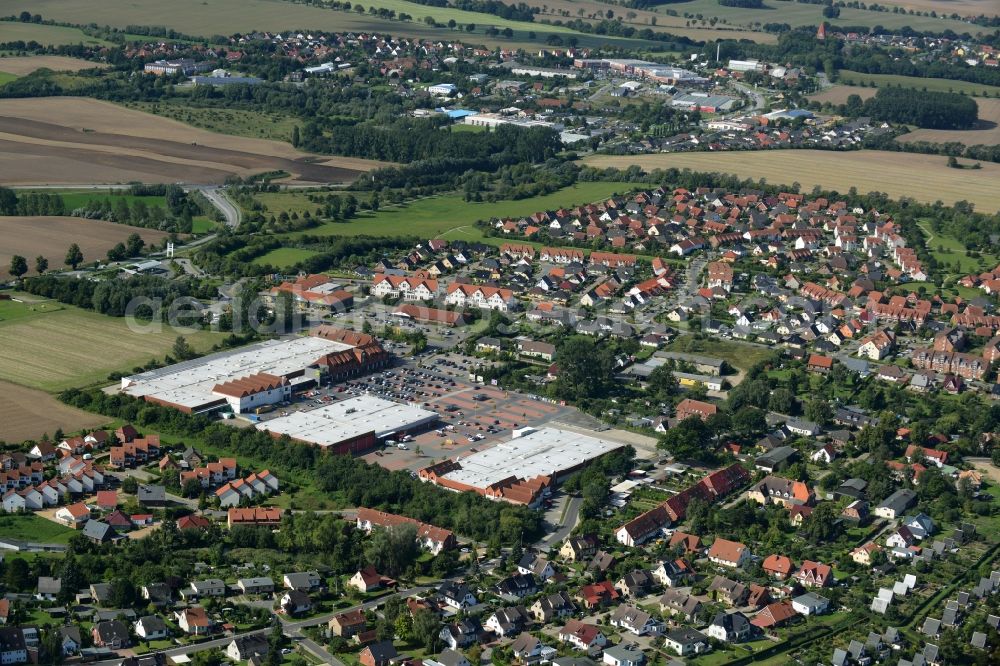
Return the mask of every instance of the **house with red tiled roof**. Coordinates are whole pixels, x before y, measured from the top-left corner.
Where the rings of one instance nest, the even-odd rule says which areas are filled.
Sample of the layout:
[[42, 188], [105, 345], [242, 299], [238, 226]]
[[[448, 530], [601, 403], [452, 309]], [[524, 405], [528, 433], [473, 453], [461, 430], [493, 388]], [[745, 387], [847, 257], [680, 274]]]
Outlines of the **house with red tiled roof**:
[[721, 538], [717, 538], [709, 549], [708, 553], [708, 557], [710, 561], [716, 564], [733, 568], [739, 568], [749, 559], [751, 555], [750, 551], [745, 544]]
[[572, 618], [559, 632], [558, 636], [562, 642], [570, 644], [581, 651], [588, 652], [602, 648], [607, 644], [607, 639], [599, 627]]
[[772, 554], [765, 558], [762, 564], [762, 568], [767, 575], [778, 580], [784, 580], [791, 574], [793, 567], [791, 559], [786, 556], [776, 554]]
[[683, 420], [692, 416], [696, 416], [704, 420], [718, 412], [718, 408], [714, 404], [688, 398], [684, 398], [677, 406], [675, 410], [675, 415], [678, 420]]
[[751, 620], [751, 624], [762, 629], [768, 629], [782, 626], [797, 615], [790, 602], [784, 600], [783, 602], [773, 603], [767, 605]]
[[794, 576], [795, 580], [805, 587], [824, 587], [833, 583], [833, 574], [830, 566], [822, 563], [806, 560], [802, 564]]
[[182, 530], [191, 529], [200, 529], [202, 530], [210, 528], [211, 523], [208, 518], [194, 514], [190, 514], [177, 519], [176, 523], [178, 529]]
[[79, 528], [83, 526], [86, 522], [90, 520], [91, 514], [90, 508], [82, 502], [62, 507], [57, 510], [55, 514], [56, 520], [70, 527]]

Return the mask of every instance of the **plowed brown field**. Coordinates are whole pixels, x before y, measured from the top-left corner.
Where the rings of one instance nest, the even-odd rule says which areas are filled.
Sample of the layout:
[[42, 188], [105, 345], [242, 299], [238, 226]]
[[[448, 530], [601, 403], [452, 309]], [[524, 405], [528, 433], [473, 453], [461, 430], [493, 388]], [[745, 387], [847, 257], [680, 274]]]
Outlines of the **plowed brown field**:
[[191, 127], [175, 121], [91, 99], [73, 98], [0, 100], [0, 182], [17, 185], [46, 184], [60, 185], [118, 183], [135, 181], [204, 184], [222, 183], [230, 174], [244, 177], [265, 172], [284, 171], [291, 174], [290, 182], [311, 183], [349, 182], [362, 173], [384, 164], [370, 160], [310, 155], [281, 142], [219, 134]]

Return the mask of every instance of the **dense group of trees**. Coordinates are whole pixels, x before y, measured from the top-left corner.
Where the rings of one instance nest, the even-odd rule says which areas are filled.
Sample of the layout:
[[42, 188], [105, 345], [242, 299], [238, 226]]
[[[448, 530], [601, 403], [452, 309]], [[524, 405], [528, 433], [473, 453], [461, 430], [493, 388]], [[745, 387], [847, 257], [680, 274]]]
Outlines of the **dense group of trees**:
[[875, 96], [865, 101], [861, 108], [861, 113], [878, 120], [915, 125], [922, 128], [941, 129], [968, 129], [974, 126], [978, 119], [978, 106], [975, 100], [968, 96], [954, 93], [922, 91], [910, 88], [885, 87], [879, 89]]
[[[35, 191], [19, 193], [9, 188], [0, 187], [0, 215], [35, 216], [54, 216], [69, 215], [91, 219], [97, 219], [179, 233], [190, 233], [192, 229], [192, 218], [206, 211], [178, 185], [135, 185], [130, 190], [114, 192], [102, 197], [96, 193], [80, 207], [70, 209], [61, 195]], [[164, 197], [166, 206], [149, 205], [139, 197]]]
[[524, 507], [492, 502], [474, 493], [453, 493], [410, 477], [407, 471], [390, 471], [357, 458], [329, 454], [316, 447], [294, 442], [287, 437], [275, 439], [266, 433], [250, 429], [236, 429], [202, 416], [187, 415], [172, 409], [154, 405], [123, 395], [107, 395], [99, 391], [70, 390], [61, 395], [61, 400], [71, 405], [137, 424], [150, 430], [203, 441], [213, 449], [230, 452], [234, 455], [264, 461], [282, 478], [309, 478], [321, 492], [332, 494], [352, 506], [378, 507], [446, 528], [481, 542], [502, 545], [533, 541], [542, 532], [539, 512]]
[[[174, 281], [156, 276], [136, 275], [126, 279], [95, 282], [88, 280], [77, 280], [49, 274], [28, 278], [23, 282], [24, 291], [111, 316], [125, 316], [131, 303], [138, 299], [145, 299], [146, 304], [137, 306], [132, 314], [140, 319], [161, 321], [176, 299], [185, 297], [200, 298], [209, 298], [217, 296], [216, 288], [210, 284], [192, 280]], [[153, 308], [148, 303], [161, 303], [160, 307]]]
[[450, 133], [441, 131], [443, 121], [436, 119], [413, 119], [405, 118], [389, 123], [343, 124], [327, 128], [317, 122], [309, 122], [303, 127], [301, 143], [302, 147], [313, 152], [346, 155], [402, 162], [435, 158], [490, 159], [495, 163], [540, 162], [552, 156], [561, 149], [558, 134], [549, 128], [521, 128], [505, 124], [488, 133]]
[[290, 270], [301, 270], [311, 273], [315, 273], [336, 268], [352, 267], [370, 263], [387, 253], [411, 247], [416, 237], [406, 235], [407, 229], [401, 228], [397, 237], [340, 236], [312, 236], [307, 234], [299, 237], [293, 246], [317, 252], [290, 267], [279, 267], [264, 263], [254, 263], [253, 260], [281, 247], [289, 247], [288, 241], [266, 236], [254, 237], [222, 233], [212, 242], [200, 248], [196, 256], [197, 264], [211, 274], [230, 276], [262, 276]]

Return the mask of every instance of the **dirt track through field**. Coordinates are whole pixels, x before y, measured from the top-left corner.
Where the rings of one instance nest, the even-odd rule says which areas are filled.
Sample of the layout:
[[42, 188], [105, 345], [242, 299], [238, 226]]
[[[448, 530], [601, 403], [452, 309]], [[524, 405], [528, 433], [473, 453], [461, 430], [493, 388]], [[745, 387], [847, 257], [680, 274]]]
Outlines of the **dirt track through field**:
[[106, 418], [67, 406], [45, 392], [20, 386], [0, 380], [0, 389], [5, 397], [0, 403], [0, 441], [5, 441], [10, 443], [39, 438], [46, 433], [50, 435], [60, 428], [67, 432], [96, 427], [104, 423]]
[[281, 142], [230, 136], [209, 132], [156, 116], [89, 99], [48, 98], [33, 100], [0, 100], [0, 181], [9, 184], [81, 184], [134, 181], [221, 184], [230, 175], [246, 176], [269, 171], [284, 171], [292, 174], [294, 181], [305, 183], [349, 182], [365, 171], [380, 166], [378, 161], [309, 155]]

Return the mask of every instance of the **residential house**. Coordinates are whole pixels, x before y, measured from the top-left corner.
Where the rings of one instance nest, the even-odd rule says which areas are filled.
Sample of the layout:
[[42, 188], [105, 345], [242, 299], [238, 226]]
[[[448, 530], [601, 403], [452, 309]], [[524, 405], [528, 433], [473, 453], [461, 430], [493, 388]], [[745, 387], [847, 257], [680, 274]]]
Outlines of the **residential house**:
[[136, 635], [147, 641], [164, 639], [170, 634], [164, 621], [161, 617], [154, 615], [141, 617], [135, 624], [134, 628]]
[[651, 574], [654, 580], [661, 585], [668, 587], [676, 587], [684, 585], [690, 580], [693, 575], [693, 570], [688, 562], [681, 558], [673, 560], [668, 560], [660, 562], [657, 566], [652, 569]]
[[607, 666], [644, 666], [646, 662], [646, 657], [643, 651], [635, 644], [627, 644], [623, 642], [605, 649], [602, 658], [602, 663]]
[[695, 629], [687, 628], [680, 628], [669, 632], [664, 635], [664, 647], [680, 656], [685, 656], [693, 654], [700, 654], [710, 650], [710, 645], [708, 637]]
[[732, 568], [740, 568], [750, 558], [751, 554], [749, 550], [744, 544], [720, 538], [717, 538], [708, 551], [708, 557], [710, 561], [716, 564]]
[[105, 647], [117, 650], [126, 648], [131, 645], [131, 638], [128, 627], [122, 622], [118, 620], [110, 620], [96, 623], [93, 627], [91, 632], [94, 645], [98, 647]]
[[279, 602], [281, 610], [286, 614], [290, 616], [299, 615], [309, 612], [313, 606], [310, 598], [307, 593], [297, 590], [287, 590], [282, 596]]
[[240, 662], [245, 661], [249, 662], [252, 659], [262, 659], [267, 656], [270, 648], [269, 642], [265, 636], [258, 634], [252, 635], [240, 636], [232, 640], [227, 647], [225, 652], [230, 659]]
[[365, 615], [363, 611], [359, 610], [354, 610], [337, 614], [328, 622], [328, 628], [333, 635], [341, 636], [343, 638], [349, 638], [366, 630], [367, 626]]
[[811, 592], [792, 598], [792, 607], [797, 613], [805, 616], [822, 614], [828, 610], [830, 603], [828, 599], [814, 593]]
[[476, 598], [465, 584], [449, 580], [442, 584], [438, 589], [438, 595], [445, 604], [459, 610], [464, 610], [479, 603]]
[[599, 545], [598, 539], [596, 535], [591, 534], [580, 536], [572, 536], [565, 541], [560, 549], [559, 555], [564, 560], [568, 562], [576, 562], [583, 561], [592, 557], [596, 552]]
[[747, 617], [738, 611], [728, 613], [722, 612], [717, 613], [707, 630], [708, 636], [722, 642], [733, 643], [743, 642], [751, 637], [753, 628]]
[[572, 618], [559, 632], [558, 636], [561, 641], [572, 645], [577, 649], [586, 652], [596, 651], [604, 647], [607, 643], [607, 639], [599, 627], [576, 620]]
[[538, 600], [531, 606], [530, 610], [532, 615], [537, 622], [544, 623], [548, 623], [554, 620], [573, 614], [576, 609], [571, 599], [567, 593], [563, 591], [554, 594], [548, 595]]
[[703, 607], [702, 602], [683, 589], [670, 589], [663, 595], [658, 600], [660, 612], [672, 616], [676, 616], [687, 622], [691, 622], [701, 614]]
[[387, 666], [397, 658], [398, 654], [391, 640], [384, 640], [367, 645], [360, 653], [358, 659], [362, 666]]
[[833, 576], [831, 567], [822, 563], [806, 560], [802, 564], [794, 576], [795, 580], [805, 587], [824, 587], [833, 583]]
[[615, 583], [615, 588], [624, 596], [637, 597], [645, 595], [653, 585], [654, 580], [650, 573], [642, 570], [634, 570], [623, 577]]
[[491, 631], [498, 636], [502, 638], [509, 637], [521, 633], [527, 625], [531, 622], [531, 618], [526, 609], [522, 606], [514, 606], [500, 609], [499, 609], [489, 616], [484, 624], [484, 628]]
[[708, 589], [708, 593], [716, 599], [730, 606], [741, 606], [746, 600], [749, 592], [747, 586], [740, 582], [729, 579], [720, 575], [716, 575]]
[[901, 516], [917, 502], [917, 494], [912, 490], [903, 488], [896, 491], [877, 506], [874, 511], [877, 516], [891, 520]]
[[193, 606], [175, 612], [175, 618], [178, 625], [185, 633], [198, 636], [208, 635], [212, 631], [213, 623], [204, 608], [199, 606]]
[[611, 625], [625, 630], [638, 636], [650, 634], [654, 635], [660, 633], [663, 628], [663, 624], [647, 612], [636, 607], [624, 604], [617, 607], [611, 616], [610, 621]]
[[305, 572], [296, 572], [288, 573], [283, 576], [283, 584], [286, 589], [293, 589], [308, 592], [313, 592], [317, 591], [321, 588], [323, 579], [317, 571], [307, 571]]

